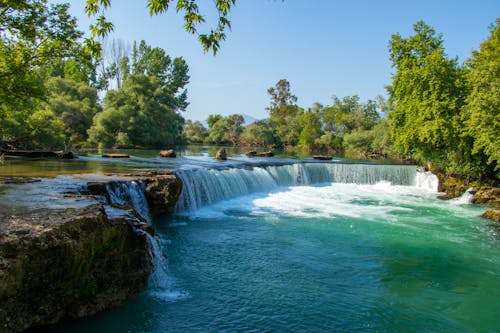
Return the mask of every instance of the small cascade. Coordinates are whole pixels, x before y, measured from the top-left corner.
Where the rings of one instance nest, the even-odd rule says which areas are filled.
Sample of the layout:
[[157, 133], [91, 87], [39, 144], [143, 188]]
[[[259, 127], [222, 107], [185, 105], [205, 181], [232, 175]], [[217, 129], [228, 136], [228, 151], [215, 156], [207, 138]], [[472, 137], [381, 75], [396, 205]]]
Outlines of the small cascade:
[[475, 189], [473, 188], [469, 188], [459, 197], [454, 199], [451, 201], [453, 204], [462, 205], [469, 205], [473, 203], [474, 196], [471, 192]]
[[149, 224], [151, 220], [148, 203], [146, 198], [144, 194], [145, 188], [145, 184], [139, 181], [128, 181], [124, 182], [111, 182], [106, 185], [108, 193], [110, 197], [110, 201], [117, 204], [124, 205], [129, 205], [133, 207], [137, 213], [139, 213]]
[[280, 187], [315, 184], [328, 182], [366, 184], [374, 184], [381, 181], [387, 181], [394, 185], [415, 185], [417, 167], [405, 165], [342, 164], [337, 163], [296, 163], [287, 165], [257, 166], [250, 168], [232, 168], [220, 170], [203, 168], [183, 170], [178, 170], [177, 174], [183, 182], [183, 190], [176, 206], [176, 212], [179, 213], [196, 210], [204, 206], [220, 201], [252, 193], [269, 191]]
[[417, 187], [426, 189], [433, 192], [438, 192], [439, 182], [439, 181], [438, 177], [431, 172], [429, 171], [425, 171], [421, 169], [418, 169], [416, 173], [415, 180], [415, 186]]
[[181, 170], [176, 172], [183, 183], [183, 190], [181, 195], [178, 200], [176, 209], [178, 213], [190, 210], [195, 210], [208, 204], [254, 192], [263, 191], [267, 191], [277, 187], [277, 185], [271, 174], [261, 167], [255, 167], [251, 169], [240, 169], [234, 168], [223, 170], [207, 169], [203, 168], [191, 170]]

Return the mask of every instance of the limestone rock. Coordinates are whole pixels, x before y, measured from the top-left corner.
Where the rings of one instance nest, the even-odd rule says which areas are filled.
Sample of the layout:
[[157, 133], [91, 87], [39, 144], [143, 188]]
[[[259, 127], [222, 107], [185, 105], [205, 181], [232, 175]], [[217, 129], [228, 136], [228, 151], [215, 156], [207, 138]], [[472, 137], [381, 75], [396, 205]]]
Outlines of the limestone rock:
[[174, 150], [172, 149], [168, 149], [170, 150], [163, 150], [159, 152], [160, 157], [171, 158], [175, 158], [176, 156], [176, 154]]
[[139, 229], [140, 224], [131, 217], [124, 216], [109, 219], [102, 205], [92, 205], [83, 208], [60, 210], [39, 210], [27, 212], [17, 216], [1, 213], [0, 240], [0, 332], [20, 332], [34, 326], [52, 324], [65, 317], [79, 317], [91, 315], [103, 310], [117, 306], [143, 289], [147, 284], [151, 268], [151, 260], [149, 254], [149, 244], [145, 232]]
[[265, 152], [261, 152], [257, 153], [257, 156], [262, 157], [273, 157], [274, 155], [275, 154], [271, 151], [267, 151]]
[[227, 156], [225, 148], [221, 148], [217, 151], [215, 159], [216, 158], [218, 160], [227, 160]]
[[496, 207], [500, 207], [500, 188], [496, 187], [485, 186], [480, 188], [474, 193], [474, 197], [473, 202], [477, 204], [483, 204], [492, 206]]
[[159, 175], [149, 178], [143, 179], [146, 183], [145, 193], [150, 209], [150, 213], [154, 216], [162, 215], [168, 213], [172, 213], [182, 190], [182, 181], [174, 174], [167, 174], [165, 175]]
[[490, 209], [481, 215], [481, 217], [485, 218], [498, 222], [500, 222], [500, 209]]

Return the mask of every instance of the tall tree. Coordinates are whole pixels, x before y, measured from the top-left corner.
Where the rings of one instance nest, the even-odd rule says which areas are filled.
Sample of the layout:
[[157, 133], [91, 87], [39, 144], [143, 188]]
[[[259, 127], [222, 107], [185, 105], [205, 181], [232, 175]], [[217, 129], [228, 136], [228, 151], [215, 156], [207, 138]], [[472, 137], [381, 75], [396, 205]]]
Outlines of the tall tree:
[[467, 104], [464, 109], [464, 119], [467, 126], [466, 133], [474, 138], [473, 147], [473, 153], [476, 154], [484, 153], [487, 158], [487, 164], [499, 171], [500, 167], [499, 160], [500, 162], [500, 18], [498, 18], [495, 25], [491, 26], [491, 33], [488, 39], [481, 44], [479, 51], [474, 51], [471, 58], [467, 64], [470, 69], [467, 76], [468, 82], [473, 89], [466, 100]]
[[393, 76], [393, 81], [389, 91], [393, 109], [389, 114], [389, 119], [395, 146], [404, 153], [422, 161], [430, 161], [439, 166], [451, 169], [462, 169], [468, 161], [467, 150], [460, 138], [460, 110], [464, 103], [467, 91], [465, 83], [464, 72], [458, 65], [456, 59], [448, 59], [444, 51], [442, 36], [436, 34], [435, 30], [420, 20], [414, 26], [414, 35], [404, 39], [400, 34], [392, 35], [389, 45], [392, 64], [396, 71]]
[[286, 79], [280, 79], [275, 86], [268, 89], [268, 93], [271, 98], [270, 105], [268, 109], [270, 113], [270, 125], [273, 130], [276, 141], [283, 145], [297, 145], [301, 129], [299, 122], [303, 110], [295, 104], [297, 101], [297, 97], [291, 93], [290, 84]]
[[[35, 110], [39, 109], [41, 101], [45, 96], [44, 77], [42, 67], [47, 66], [63, 58], [74, 55], [78, 41], [82, 34], [77, 28], [76, 19], [68, 14], [68, 4], [53, 4], [49, 5], [47, 0], [7, 0], [0, 3], [0, 144], [7, 141], [16, 144], [29, 144], [30, 137], [29, 132], [30, 125], [29, 120]], [[40, 117], [32, 117], [31, 123]]]

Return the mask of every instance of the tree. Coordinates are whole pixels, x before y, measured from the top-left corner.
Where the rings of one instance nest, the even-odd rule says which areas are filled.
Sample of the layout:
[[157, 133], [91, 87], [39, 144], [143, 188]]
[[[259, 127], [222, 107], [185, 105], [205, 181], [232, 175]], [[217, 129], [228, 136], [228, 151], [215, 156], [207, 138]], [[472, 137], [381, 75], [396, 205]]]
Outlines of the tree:
[[240, 144], [240, 136], [243, 131], [242, 124], [244, 120], [243, 116], [238, 114], [234, 114], [227, 117], [223, 117], [219, 115], [211, 115], [208, 120], [209, 126], [209, 131], [208, 142], [213, 143], [231, 144], [236, 146], [236, 145]]
[[487, 164], [498, 171], [500, 168], [499, 160], [500, 162], [500, 18], [498, 18], [495, 25], [491, 26], [491, 33], [488, 39], [481, 44], [479, 51], [474, 51], [467, 64], [470, 69], [467, 76], [468, 82], [472, 90], [467, 98], [463, 116], [466, 126], [465, 133], [474, 139], [472, 152], [477, 155], [480, 154], [485, 154], [487, 158]]
[[161, 83], [156, 76], [130, 75], [124, 83], [122, 89], [109, 91], [105, 98], [103, 111], [94, 116], [93, 126], [88, 131], [90, 142], [105, 147], [117, 146], [122, 147], [136, 146], [141, 147], [161, 147], [174, 144], [181, 141], [182, 124], [175, 111], [163, 102], [164, 98]]
[[436, 35], [435, 30], [420, 20], [414, 26], [414, 35], [404, 39], [399, 34], [393, 35], [389, 44], [390, 48], [390, 58], [395, 69], [392, 85], [389, 89], [390, 99], [393, 108], [388, 115], [395, 146], [403, 153], [411, 156], [421, 161], [430, 161], [436, 166], [455, 170], [467, 168], [466, 164], [470, 162], [466, 146], [460, 137], [460, 111], [464, 103], [467, 92], [465, 83], [464, 70], [459, 67], [455, 59], [448, 59], [444, 52], [442, 36]]
[[190, 78], [188, 74], [189, 69], [187, 63], [180, 57], [172, 59], [164, 50], [158, 47], [152, 47], [147, 45], [143, 39], [138, 45], [134, 43], [130, 62], [127, 57], [121, 60], [123, 66], [130, 64], [128, 68], [124, 68], [125, 78], [132, 74], [137, 75], [144, 75], [150, 77], [156, 77], [163, 91], [161, 102], [177, 111], [183, 111], [188, 107], [187, 96], [187, 90], [183, 89], [189, 82]]
[[283, 145], [290, 145], [295, 146], [298, 142], [301, 129], [299, 122], [303, 110], [295, 104], [298, 98], [291, 93], [290, 84], [286, 79], [281, 79], [275, 86], [268, 89], [268, 93], [271, 98], [270, 106], [268, 109], [270, 113], [270, 125], [273, 130], [275, 141]]
[[207, 122], [209, 129], [212, 129], [216, 122], [223, 118], [222, 115], [218, 114], [212, 114], [208, 116]]
[[75, 143], [81, 144], [88, 139], [87, 131], [92, 124], [93, 117], [100, 109], [96, 89], [91, 87], [84, 83], [68, 79], [57, 77], [53, 77], [48, 80], [46, 84], [49, 93], [45, 109], [52, 112], [64, 125], [65, 140], [66, 146], [70, 146]]
[[[229, 13], [236, 0], [218, 0], [214, 2], [218, 17], [216, 26], [206, 33], [199, 33], [199, 27], [206, 23], [205, 17], [200, 14], [198, 5], [195, 1], [183, 0], [176, 0], [176, 11], [183, 14], [185, 24], [184, 25], [186, 31], [191, 34], [197, 36], [205, 52], [212, 51], [215, 56], [220, 47], [220, 42], [226, 40], [226, 30], [231, 28], [231, 24], [228, 18]], [[107, 21], [104, 15], [105, 11], [111, 4], [111, 0], [87, 0], [85, 10], [89, 16], [96, 16], [96, 23], [90, 27], [94, 37], [103, 37], [113, 30], [113, 24]], [[147, 5], [152, 16], [166, 12], [174, 1], [172, 0], [147, 0]]]
[[203, 143], [206, 139], [208, 136], [208, 130], [204, 127], [200, 121], [198, 121], [186, 120], [183, 130], [183, 135], [186, 139], [188, 143]]
[[314, 107], [303, 113], [300, 117], [300, 125], [302, 129], [300, 133], [298, 145], [303, 148], [310, 150], [314, 149], [317, 145], [317, 141], [323, 134], [321, 128], [321, 124], [320, 117], [323, 106], [318, 103], [316, 103]]
[[244, 145], [251, 146], [262, 146], [262, 147], [270, 145], [274, 143], [273, 134], [271, 129], [267, 121], [258, 121], [245, 127], [241, 136], [241, 140]]
[[41, 101], [45, 96], [44, 78], [42, 67], [47, 66], [65, 57], [70, 57], [74, 55], [78, 41], [82, 33], [76, 29], [77, 25], [76, 20], [68, 14], [68, 4], [47, 5], [48, 0], [15, 0], [8, 0], [0, 2], [0, 142], [8, 141], [15, 144], [27, 145], [30, 137], [28, 119], [39, 107]]

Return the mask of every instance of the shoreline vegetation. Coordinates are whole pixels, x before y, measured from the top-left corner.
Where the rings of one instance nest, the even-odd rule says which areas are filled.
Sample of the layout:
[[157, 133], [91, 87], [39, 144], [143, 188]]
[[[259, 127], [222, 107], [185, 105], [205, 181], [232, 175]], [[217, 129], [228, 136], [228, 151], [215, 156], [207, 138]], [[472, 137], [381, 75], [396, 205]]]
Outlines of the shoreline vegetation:
[[[190, 80], [188, 63], [181, 57], [173, 57], [161, 48], [149, 45], [144, 40], [130, 44], [122, 40], [108, 40], [103, 44], [83, 38], [83, 33], [77, 29], [76, 18], [70, 16], [68, 4], [49, 4], [46, 0], [8, 9], [0, 25], [11, 33], [0, 35], [0, 67], [4, 69], [0, 78], [0, 148], [7, 150], [43, 150], [68, 152], [83, 147], [114, 148], [170, 148], [177, 145], [197, 143], [275, 148], [370, 158], [386, 158], [415, 162], [436, 173], [470, 182], [476, 181], [498, 185], [499, 180], [500, 136], [498, 129], [500, 99], [497, 86], [500, 63], [500, 18], [490, 26], [490, 34], [462, 65], [445, 53], [443, 36], [423, 21], [415, 22], [411, 36], [403, 36], [397, 33], [390, 37], [388, 54], [394, 70], [391, 83], [386, 87], [387, 97], [379, 96], [362, 102], [358, 95], [334, 96], [330, 105], [315, 103], [309, 107], [299, 105], [288, 80], [281, 79], [266, 91], [270, 99], [267, 118], [246, 124], [244, 116], [237, 113], [226, 116], [215, 114], [208, 115], [206, 124], [184, 118], [183, 113], [189, 104], [186, 86]], [[101, 5], [92, 1], [95, 6], [87, 8], [93, 16]], [[34, 30], [39, 32], [33, 40]]]

